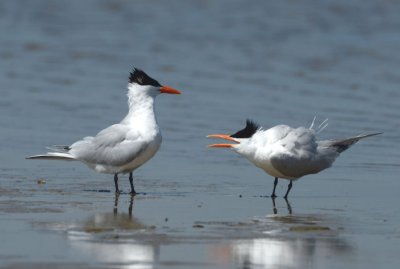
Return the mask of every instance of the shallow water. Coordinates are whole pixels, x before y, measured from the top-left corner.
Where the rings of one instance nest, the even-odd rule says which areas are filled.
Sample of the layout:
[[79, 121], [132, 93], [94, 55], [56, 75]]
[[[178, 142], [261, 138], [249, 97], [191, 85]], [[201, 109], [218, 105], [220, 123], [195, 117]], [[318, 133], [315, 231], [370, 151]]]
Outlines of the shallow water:
[[[0, 267], [5, 268], [238, 268], [394, 268], [399, 264], [400, 235], [398, 202], [400, 155], [398, 151], [400, 59], [398, 55], [399, 44], [400, 4], [395, 1], [128, 1], [10, 1], [0, 1], [0, 149]], [[157, 155], [147, 164], [135, 172], [137, 189], [142, 193], [132, 200], [126, 193], [115, 198], [112, 177], [95, 173], [79, 163], [27, 161], [24, 156], [43, 152], [46, 145], [69, 144], [87, 135], [92, 135], [123, 117], [127, 110], [125, 93], [128, 74], [133, 66], [142, 68], [159, 81], [183, 91], [182, 96], [159, 96], [157, 102], [158, 120], [163, 132], [163, 144]], [[320, 134], [321, 139], [340, 138], [366, 132], [383, 131], [383, 135], [364, 140], [341, 155], [330, 170], [295, 181], [288, 204], [282, 197], [288, 182], [279, 181], [275, 202], [268, 197], [272, 189], [273, 179], [230, 151], [207, 149], [206, 134], [220, 132], [232, 133], [243, 127], [246, 118], [252, 118], [266, 127], [284, 123], [294, 126], [309, 125], [316, 114], [319, 121], [329, 117], [330, 126]], [[128, 179], [121, 177], [120, 184], [124, 191], [129, 189]]]

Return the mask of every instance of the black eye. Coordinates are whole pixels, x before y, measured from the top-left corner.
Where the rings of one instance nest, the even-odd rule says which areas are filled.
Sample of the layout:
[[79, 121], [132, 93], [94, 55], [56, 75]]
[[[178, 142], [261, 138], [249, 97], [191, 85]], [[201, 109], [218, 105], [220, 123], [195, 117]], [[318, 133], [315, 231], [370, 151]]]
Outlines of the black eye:
[[140, 85], [150, 85], [156, 87], [161, 87], [161, 84], [157, 81], [149, 76], [142, 70], [136, 68], [135, 67], [131, 73], [130, 72], [129, 83], [136, 83]]

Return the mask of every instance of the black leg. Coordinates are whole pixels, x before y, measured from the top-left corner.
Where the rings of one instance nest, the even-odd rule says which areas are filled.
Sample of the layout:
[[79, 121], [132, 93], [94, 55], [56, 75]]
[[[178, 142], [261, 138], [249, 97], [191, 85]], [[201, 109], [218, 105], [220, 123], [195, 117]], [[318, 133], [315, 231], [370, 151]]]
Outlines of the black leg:
[[274, 182], [273, 192], [271, 196], [271, 198], [276, 198], [275, 191], [278, 181], [278, 179], [276, 176]]
[[290, 180], [290, 182], [288, 186], [287, 191], [284, 197], [286, 200], [287, 198], [289, 193], [292, 187], [292, 180]]
[[115, 192], [119, 194], [120, 192], [118, 186], [118, 174], [116, 174], [118, 173], [114, 174], [114, 178], [115, 188]]
[[130, 194], [132, 195], [136, 195], [137, 194], [134, 188], [133, 181], [133, 176], [131, 171], [129, 175], [129, 180], [131, 188], [131, 190]]

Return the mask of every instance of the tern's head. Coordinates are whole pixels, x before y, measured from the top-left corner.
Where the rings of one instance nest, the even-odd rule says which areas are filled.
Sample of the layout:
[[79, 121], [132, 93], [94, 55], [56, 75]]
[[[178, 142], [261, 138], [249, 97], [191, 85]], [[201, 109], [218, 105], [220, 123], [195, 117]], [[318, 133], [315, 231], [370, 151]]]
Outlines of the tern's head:
[[173, 94], [180, 94], [179, 91], [170, 87], [161, 85], [158, 81], [154, 79], [149, 76], [143, 71], [139, 69], [134, 68], [132, 72], [130, 73], [128, 89], [129, 89], [128, 96], [146, 95], [149, 96], [154, 97], [162, 93]]
[[243, 147], [245, 147], [247, 143], [251, 138], [260, 128], [260, 126], [252, 121], [247, 119], [245, 128], [242, 129], [231, 135], [223, 134], [215, 134], [209, 135], [206, 137], [213, 138], [219, 138], [235, 142], [235, 144], [230, 144], [226, 143], [220, 144], [212, 144], [208, 146], [211, 147], [217, 147], [232, 148], [238, 151]]

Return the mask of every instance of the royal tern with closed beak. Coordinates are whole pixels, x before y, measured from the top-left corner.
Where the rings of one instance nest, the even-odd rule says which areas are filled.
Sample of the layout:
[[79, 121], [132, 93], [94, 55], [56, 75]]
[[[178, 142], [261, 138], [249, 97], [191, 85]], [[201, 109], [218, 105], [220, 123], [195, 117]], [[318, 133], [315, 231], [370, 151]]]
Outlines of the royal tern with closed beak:
[[234, 144], [215, 144], [209, 145], [209, 147], [220, 148], [230, 148], [241, 155], [245, 157], [255, 165], [263, 170], [271, 176], [275, 177], [273, 191], [271, 197], [276, 198], [275, 191], [279, 178], [290, 180], [285, 196], [286, 200], [292, 187], [293, 181], [298, 179], [303, 176], [317, 173], [331, 166], [340, 153], [346, 150], [361, 139], [372, 136], [377, 135], [382, 133], [375, 133], [360, 135], [344, 139], [317, 141], [316, 134], [324, 129], [327, 125], [327, 121], [324, 121], [318, 128], [314, 128], [315, 117], [313, 122], [309, 128], [301, 127], [295, 128], [285, 125], [278, 125], [269, 129], [264, 129], [252, 121], [247, 120], [245, 128], [231, 135], [223, 134], [216, 134], [208, 135], [209, 138], [219, 138], [234, 142]]
[[75, 160], [80, 161], [96, 171], [102, 173], [114, 174], [115, 189], [116, 193], [120, 192], [118, 185], [118, 175], [121, 173], [129, 173], [129, 180], [131, 188], [131, 194], [136, 194], [133, 183], [133, 179], [132, 172], [153, 157], [160, 147], [162, 139], [160, 130], [156, 120], [154, 109], [154, 105], [155, 97], [161, 93], [172, 94], [180, 94], [179, 91], [168, 86], [164, 86], [141, 70], [134, 68], [130, 74], [127, 94], [128, 98], [129, 111], [125, 118], [119, 123], [110, 126], [102, 130], [95, 137], [89, 136], [84, 138], [76, 142], [69, 146], [61, 145], [52, 146], [48, 149], [52, 150], [46, 154], [27, 157], [27, 159], [70, 160]]

